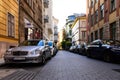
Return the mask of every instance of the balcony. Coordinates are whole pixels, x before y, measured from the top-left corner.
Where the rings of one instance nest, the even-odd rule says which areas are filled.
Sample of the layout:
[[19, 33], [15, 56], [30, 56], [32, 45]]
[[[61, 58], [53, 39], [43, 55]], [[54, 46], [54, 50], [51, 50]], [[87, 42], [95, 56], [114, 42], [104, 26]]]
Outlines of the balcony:
[[48, 8], [49, 2], [49, 0], [43, 0], [44, 2], [44, 7], [47, 8]]
[[48, 23], [49, 22], [49, 18], [48, 15], [44, 15], [44, 23]]

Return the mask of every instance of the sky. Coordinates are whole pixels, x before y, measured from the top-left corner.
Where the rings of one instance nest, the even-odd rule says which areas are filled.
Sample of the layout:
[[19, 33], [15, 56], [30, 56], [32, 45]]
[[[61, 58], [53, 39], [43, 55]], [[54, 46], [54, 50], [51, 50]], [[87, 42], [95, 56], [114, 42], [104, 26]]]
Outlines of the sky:
[[65, 21], [69, 15], [71, 15], [75, 13], [86, 13], [86, 0], [53, 0], [53, 16], [59, 20], [58, 26], [58, 30], [61, 30], [64, 25], [65, 25]]

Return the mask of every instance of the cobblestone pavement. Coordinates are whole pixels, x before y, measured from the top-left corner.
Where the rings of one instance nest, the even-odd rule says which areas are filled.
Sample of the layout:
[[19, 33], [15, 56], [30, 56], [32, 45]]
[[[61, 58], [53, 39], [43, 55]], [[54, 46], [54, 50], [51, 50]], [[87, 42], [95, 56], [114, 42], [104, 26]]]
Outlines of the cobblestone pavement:
[[120, 80], [120, 72], [115, 71], [116, 69], [120, 70], [120, 64], [106, 63], [106, 62], [94, 59], [88, 58], [87, 57], [75, 54], [65, 51], [59, 51], [56, 56], [51, 59], [43, 68], [42, 66], [42, 69], [36, 72], [31, 72], [24, 70], [20, 70], [16, 72], [12, 73], [14, 74], [9, 75], [6, 77], [0, 80]]
[[120, 65], [116, 64], [107, 63], [102, 61], [97, 60], [88, 58], [87, 57], [75, 54], [64, 51], [59, 51], [59, 53], [49, 62], [45, 66], [34, 79], [35, 80], [120, 80], [120, 73], [113, 70], [111, 69], [120, 69]]

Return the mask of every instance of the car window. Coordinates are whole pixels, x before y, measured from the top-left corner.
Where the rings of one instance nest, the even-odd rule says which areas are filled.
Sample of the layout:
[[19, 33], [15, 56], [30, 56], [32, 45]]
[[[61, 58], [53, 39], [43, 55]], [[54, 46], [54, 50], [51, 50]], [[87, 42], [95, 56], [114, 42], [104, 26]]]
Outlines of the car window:
[[50, 46], [53, 46], [53, 42], [48, 42], [49, 47]]
[[39, 40], [38, 46], [44, 46], [44, 41], [42, 39], [40, 42]]
[[100, 44], [99, 40], [98, 42], [92, 42], [91, 45], [99, 45]]

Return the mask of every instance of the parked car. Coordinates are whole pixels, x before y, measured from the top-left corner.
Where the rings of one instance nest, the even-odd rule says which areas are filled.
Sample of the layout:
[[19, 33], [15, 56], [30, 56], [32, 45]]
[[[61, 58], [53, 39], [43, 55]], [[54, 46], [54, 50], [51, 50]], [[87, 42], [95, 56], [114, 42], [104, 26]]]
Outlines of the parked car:
[[76, 46], [74, 45], [72, 45], [69, 50], [71, 52], [75, 52], [76, 48]]
[[91, 44], [87, 46], [87, 56], [90, 57], [97, 58], [101, 58], [108, 62], [113, 61], [120, 61], [120, 41], [114, 40], [103, 40], [97, 39], [99, 40], [96, 40], [90, 43]]
[[48, 45], [44, 45], [46, 44], [46, 41], [44, 40], [25, 40], [27, 41], [23, 41], [23, 42], [19, 44], [19, 46], [12, 48], [8, 49], [4, 55], [5, 64], [6, 63], [43, 63], [43, 65], [46, 61], [46, 59], [51, 58], [50, 49]]
[[49, 45], [51, 50], [51, 54], [52, 56], [56, 55], [58, 50], [54, 42], [52, 41], [48, 41], [48, 45]]
[[87, 47], [86, 43], [80, 43], [82, 44], [78, 44], [76, 48], [77, 53], [84, 55], [86, 55], [86, 47]]

